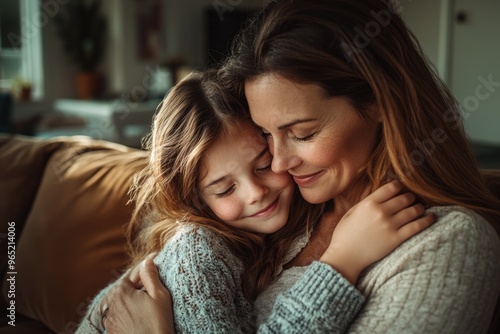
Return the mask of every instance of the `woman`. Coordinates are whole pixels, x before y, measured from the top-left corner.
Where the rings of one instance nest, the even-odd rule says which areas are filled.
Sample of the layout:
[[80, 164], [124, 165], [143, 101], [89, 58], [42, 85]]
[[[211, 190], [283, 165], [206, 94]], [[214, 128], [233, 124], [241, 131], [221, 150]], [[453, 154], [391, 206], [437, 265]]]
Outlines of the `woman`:
[[[287, 323], [296, 322], [288, 313], [293, 306], [296, 319], [305, 313], [328, 318], [329, 322], [317, 321], [318, 330], [341, 332], [348, 323], [344, 319], [353, 317], [361, 306], [364, 299], [353, 285], [362, 270], [388, 254], [406, 240], [434, 222], [432, 215], [424, 215], [424, 207], [396, 181], [388, 183], [365, 198], [342, 219], [332, 238], [334, 244], [345, 244], [340, 252], [325, 252], [322, 262], [311, 266], [301, 279], [303, 283], [287, 292], [288, 296], [273, 308], [274, 314], [256, 329], [252, 316], [254, 299], [280, 270], [291, 244], [318, 222], [324, 210], [322, 205], [311, 205], [302, 199], [289, 173], [274, 173], [271, 169], [272, 156], [259, 130], [245, 114], [231, 112], [240, 103], [228, 103], [232, 98], [224, 93], [217, 81], [216, 72], [207, 70], [203, 73], [192, 73], [176, 85], [163, 102], [155, 118], [152, 131], [149, 164], [135, 181], [136, 205], [129, 229], [133, 243], [132, 264], [157, 251], [155, 259], [163, 284], [172, 291], [175, 327], [178, 333], [192, 333], [202, 327], [205, 332], [220, 333], [285, 331]], [[103, 333], [107, 310], [97, 307], [107, 290], [103, 289], [94, 300], [76, 333]], [[318, 305], [340, 305], [324, 313]], [[349, 246], [359, 243], [366, 244], [363, 250]], [[392, 240], [391, 245], [377, 241]], [[309, 325], [302, 330], [313, 329]]]
[[[409, 240], [385, 258], [364, 271], [355, 284], [366, 298], [365, 305], [349, 328], [348, 333], [486, 333], [500, 292], [499, 243], [500, 202], [488, 189], [480, 173], [463, 129], [461, 117], [453, 97], [431, 69], [418, 44], [398, 14], [398, 9], [381, 0], [284, 0], [272, 3], [254, 18], [237, 38], [232, 54], [225, 63], [221, 74], [227, 86], [242, 100], [246, 99], [251, 117], [266, 135], [273, 158], [272, 169], [276, 172], [288, 172], [293, 176], [303, 197], [311, 203], [333, 201], [333, 210], [326, 212], [306, 245], [286, 267], [280, 278], [260, 295], [256, 304], [258, 322], [263, 321], [277, 295], [292, 286], [308, 264], [319, 259], [329, 244], [329, 237], [341, 217], [364, 196], [392, 178], [397, 178], [425, 204], [428, 212], [435, 212], [439, 219], [432, 227]], [[148, 281], [156, 291], [163, 291], [156, 281]], [[132, 300], [129, 294], [124, 297], [129, 305]]]

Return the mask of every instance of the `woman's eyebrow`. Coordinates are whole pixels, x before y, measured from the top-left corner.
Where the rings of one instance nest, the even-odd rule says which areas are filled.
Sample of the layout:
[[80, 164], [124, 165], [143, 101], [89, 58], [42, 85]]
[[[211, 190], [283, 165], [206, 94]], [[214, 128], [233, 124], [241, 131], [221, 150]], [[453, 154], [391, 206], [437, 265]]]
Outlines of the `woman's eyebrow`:
[[309, 118], [307, 119], [301, 119], [295, 120], [289, 123], [287, 123], [283, 125], [277, 127], [278, 130], [281, 131], [297, 124], [302, 123], [314, 121], [318, 120], [315, 118]]

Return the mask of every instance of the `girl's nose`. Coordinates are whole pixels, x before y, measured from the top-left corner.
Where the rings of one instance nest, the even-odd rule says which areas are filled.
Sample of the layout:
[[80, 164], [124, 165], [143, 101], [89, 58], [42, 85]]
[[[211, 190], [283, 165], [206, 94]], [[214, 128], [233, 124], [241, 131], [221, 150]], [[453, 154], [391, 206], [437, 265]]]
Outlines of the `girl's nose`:
[[247, 193], [248, 202], [251, 204], [261, 201], [267, 195], [269, 191], [269, 187], [260, 180], [255, 179], [251, 180], [250, 179], [248, 186], [248, 190], [247, 188], [248, 194]]

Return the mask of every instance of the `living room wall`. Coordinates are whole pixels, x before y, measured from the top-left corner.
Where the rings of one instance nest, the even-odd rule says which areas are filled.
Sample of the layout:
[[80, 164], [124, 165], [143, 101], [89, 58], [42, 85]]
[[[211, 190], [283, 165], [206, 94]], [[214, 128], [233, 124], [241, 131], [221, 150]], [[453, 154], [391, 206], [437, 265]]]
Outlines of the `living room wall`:
[[[262, 0], [172, 0], [160, 1], [162, 10], [161, 14], [164, 28], [164, 49], [161, 59], [152, 59], [142, 60], [137, 57], [137, 45], [136, 12], [141, 3], [135, 0], [108, 0], [102, 2], [102, 12], [108, 19], [108, 31], [105, 57], [100, 67], [100, 71], [106, 78], [109, 92], [129, 92], [138, 85], [142, 85], [144, 80], [156, 66], [160, 62], [171, 56], [184, 56], [189, 66], [195, 68], [202, 67], [206, 61], [204, 45], [204, 10], [211, 6], [219, 8], [222, 14], [235, 10], [243, 10], [247, 8], [259, 8], [268, 1]], [[49, 103], [57, 98], [72, 98], [76, 97], [75, 76], [77, 70], [68, 60], [62, 48], [53, 19], [49, 19], [42, 28], [45, 83], [45, 101]], [[59, 1], [59, 9], [64, 6], [65, 1]], [[57, 11], [54, 6], [52, 10]]]

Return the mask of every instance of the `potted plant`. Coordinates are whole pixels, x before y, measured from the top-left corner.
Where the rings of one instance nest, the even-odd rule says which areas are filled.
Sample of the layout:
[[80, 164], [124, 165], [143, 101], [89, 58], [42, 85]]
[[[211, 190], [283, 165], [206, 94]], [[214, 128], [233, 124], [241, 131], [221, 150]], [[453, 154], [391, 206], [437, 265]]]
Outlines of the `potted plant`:
[[27, 80], [22, 77], [15, 77], [11, 82], [11, 90], [12, 94], [16, 97], [16, 99], [23, 102], [27, 102], [31, 100], [32, 84]]
[[106, 20], [100, 13], [100, 0], [73, 0], [68, 2], [65, 6], [61, 6], [61, 11], [54, 17], [63, 46], [69, 57], [78, 66], [77, 83], [77, 93], [79, 98], [86, 99], [90, 99], [95, 97], [98, 91], [100, 80], [99, 76], [97, 72], [97, 68], [104, 54], [104, 48], [106, 25]]

